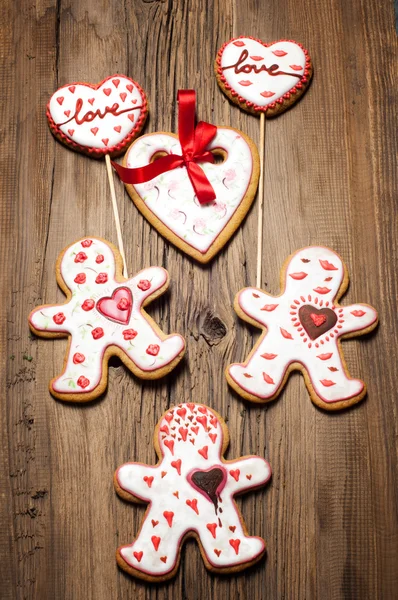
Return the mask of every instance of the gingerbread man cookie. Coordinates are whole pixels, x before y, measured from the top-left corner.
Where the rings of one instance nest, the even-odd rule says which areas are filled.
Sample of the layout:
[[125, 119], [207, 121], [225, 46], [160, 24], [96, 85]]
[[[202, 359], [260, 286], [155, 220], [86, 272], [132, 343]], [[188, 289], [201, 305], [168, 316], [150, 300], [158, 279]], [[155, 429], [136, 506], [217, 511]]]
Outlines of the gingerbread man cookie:
[[248, 456], [232, 461], [226, 461], [222, 457], [229, 443], [228, 430], [222, 418], [213, 410], [198, 403], [181, 404], [167, 411], [160, 420], [155, 430], [154, 443], [159, 460], [155, 467], [137, 463], [126, 463], [117, 469], [114, 480], [117, 493], [126, 500], [150, 503], [138, 536], [132, 544], [120, 547], [117, 552], [117, 561], [120, 567], [132, 575], [151, 581], [163, 581], [175, 575], [179, 567], [181, 547], [187, 537], [196, 537], [206, 567], [213, 572], [231, 572], [243, 569], [259, 560], [265, 554], [265, 543], [261, 538], [248, 536], [245, 525], [234, 500], [236, 494], [264, 485], [271, 476], [270, 466], [265, 460], [257, 456]]
[[266, 402], [277, 398], [292, 370], [302, 370], [312, 401], [320, 407], [331, 410], [344, 408], [360, 401], [366, 395], [366, 386], [361, 380], [353, 379], [349, 376], [340, 344], [342, 338], [364, 334], [375, 328], [378, 322], [377, 310], [366, 304], [358, 304], [342, 307], [337, 302], [347, 289], [349, 280], [347, 269], [338, 254], [325, 247], [308, 247], [296, 252], [287, 259], [281, 274], [282, 295], [274, 297], [257, 288], [245, 288], [238, 293], [235, 300], [235, 309], [239, 316], [250, 323], [263, 329], [263, 333], [244, 364], [231, 364], [226, 371], [227, 382], [244, 398], [257, 402]]
[[169, 276], [165, 269], [158, 267], [148, 267], [127, 281], [121, 276], [122, 262], [119, 252], [112, 244], [97, 238], [85, 238], [64, 249], [57, 261], [56, 270], [57, 283], [68, 297], [66, 304], [41, 306], [32, 311], [29, 317], [30, 328], [36, 334], [43, 337], [61, 337], [70, 336], [69, 346], [65, 359], [63, 372], [50, 382], [50, 391], [55, 397], [63, 400], [83, 402], [94, 399], [107, 388], [107, 363], [110, 356], [117, 355], [136, 376], [147, 379], [159, 378], [172, 370], [181, 359], [185, 349], [185, 340], [178, 334], [165, 335], [143, 309], [145, 305], [163, 293], [169, 285]]

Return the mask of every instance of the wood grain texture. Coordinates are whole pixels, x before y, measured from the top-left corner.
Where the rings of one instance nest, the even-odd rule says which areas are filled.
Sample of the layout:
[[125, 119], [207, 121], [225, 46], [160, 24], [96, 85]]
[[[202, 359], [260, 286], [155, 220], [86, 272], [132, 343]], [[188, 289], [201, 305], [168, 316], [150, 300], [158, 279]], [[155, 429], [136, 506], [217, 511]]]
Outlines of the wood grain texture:
[[[2, 398], [0, 413], [1, 457], [0, 482], [0, 595], [2, 599], [73, 600], [209, 598], [273, 599], [394, 599], [398, 588], [397, 311], [397, 136], [397, 44], [392, 1], [245, 0], [145, 0], [40, 0], [36, 2], [4, 0], [0, 10], [2, 60], [0, 162], [3, 176], [1, 202], [2, 300], [0, 307]], [[51, 398], [47, 385], [62, 363], [67, 340], [41, 340], [30, 336], [26, 316], [36, 304], [63, 300], [53, 272], [59, 251], [81, 235], [98, 235], [116, 243], [105, 164], [71, 152], [53, 139], [46, 125], [45, 104], [54, 89], [72, 80], [96, 82], [115, 71], [131, 75], [147, 90], [151, 112], [145, 131], [176, 131], [176, 91], [183, 87], [197, 89], [199, 119], [240, 128], [259, 143], [259, 120], [229, 104], [218, 88], [212, 69], [217, 49], [231, 36], [247, 34], [270, 41], [283, 37], [300, 40], [310, 51], [316, 69], [312, 86], [298, 106], [267, 124], [266, 150], [263, 288], [277, 294], [280, 267], [289, 253], [307, 244], [324, 244], [342, 254], [352, 276], [347, 301], [367, 301], [379, 309], [381, 327], [367, 338], [343, 343], [351, 374], [366, 379], [369, 397], [356, 408], [340, 414], [326, 414], [312, 406], [301, 377], [293, 374], [279, 400], [266, 407], [249, 406], [227, 388], [222, 372], [226, 364], [246, 357], [259, 333], [238, 320], [231, 307], [236, 290], [254, 283], [256, 267], [256, 204], [231, 242], [207, 268], [199, 267], [162, 239], [137, 212], [120, 182], [116, 184], [129, 273], [157, 263], [170, 270], [171, 289], [150, 311], [165, 331], [178, 331], [187, 337], [187, 357], [171, 376], [158, 382], [139, 382], [116, 360], [111, 364], [107, 396], [88, 406], [69, 406]], [[232, 441], [227, 459], [253, 452], [268, 458], [274, 477], [266, 489], [239, 499], [250, 532], [262, 535], [268, 542], [268, 559], [245, 574], [226, 578], [207, 574], [194, 542], [187, 543], [177, 579], [158, 587], [135, 581], [117, 569], [114, 555], [117, 545], [132, 541], [145, 511], [118, 499], [111, 484], [114, 468], [130, 459], [154, 463], [152, 432], [159, 417], [169, 405], [190, 400], [208, 403], [227, 419]]]

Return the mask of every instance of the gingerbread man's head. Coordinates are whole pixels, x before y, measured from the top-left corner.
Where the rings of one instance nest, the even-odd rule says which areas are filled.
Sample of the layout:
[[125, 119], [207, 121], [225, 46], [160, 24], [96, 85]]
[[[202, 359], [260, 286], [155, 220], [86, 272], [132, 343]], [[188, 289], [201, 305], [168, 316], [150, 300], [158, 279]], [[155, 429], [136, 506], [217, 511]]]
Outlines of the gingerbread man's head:
[[57, 271], [60, 270], [61, 277], [67, 286], [72, 292], [77, 289], [81, 292], [85, 285], [101, 284], [105, 285], [109, 282], [113, 282], [115, 275], [115, 256], [112, 249], [112, 246], [102, 240], [94, 238], [88, 238], [77, 241], [66, 249], [57, 264]]
[[298, 251], [289, 258], [285, 267], [285, 289], [287, 292], [297, 296], [299, 301], [301, 295], [307, 299], [309, 295], [321, 297], [325, 301], [332, 302], [336, 297], [342, 284], [345, 272], [345, 268], [340, 256], [328, 248], [322, 247], [313, 247], [309, 248], [304, 248]]

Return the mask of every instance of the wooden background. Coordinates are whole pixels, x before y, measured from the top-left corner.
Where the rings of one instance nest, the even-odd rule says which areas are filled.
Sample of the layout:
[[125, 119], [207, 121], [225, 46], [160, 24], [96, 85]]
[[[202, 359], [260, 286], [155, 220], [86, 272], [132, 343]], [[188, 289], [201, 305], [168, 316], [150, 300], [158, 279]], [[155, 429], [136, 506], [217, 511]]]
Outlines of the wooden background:
[[[3, 0], [1, 11], [1, 164], [3, 173], [1, 209], [1, 362], [0, 595], [2, 599], [72, 600], [177, 599], [394, 599], [398, 591], [397, 318], [397, 182], [396, 155], [397, 97], [396, 40], [393, 0], [256, 0], [125, 0], [121, 2], [102, 0]], [[167, 378], [156, 383], [140, 383], [115, 359], [110, 368], [108, 393], [102, 400], [81, 407], [55, 401], [48, 392], [48, 382], [60, 370], [67, 341], [34, 339], [29, 333], [26, 316], [37, 304], [64, 300], [53, 275], [58, 252], [80, 236], [98, 235], [116, 242], [104, 164], [72, 152], [54, 140], [46, 126], [45, 103], [58, 86], [74, 81], [96, 82], [117, 71], [136, 78], [148, 93], [152, 113], [145, 131], [176, 131], [176, 92], [190, 86], [198, 91], [198, 118], [241, 129], [259, 143], [259, 120], [230, 105], [217, 86], [212, 70], [217, 48], [233, 35], [249, 34], [269, 41], [285, 37], [299, 40], [310, 50], [316, 68], [313, 84], [301, 103], [267, 125], [266, 151], [263, 289], [278, 294], [279, 269], [289, 253], [307, 244], [326, 244], [343, 255], [353, 279], [345, 301], [369, 302], [379, 309], [381, 325], [370, 337], [343, 343], [351, 374], [368, 382], [368, 398], [353, 410], [330, 415], [312, 406], [300, 374], [292, 376], [280, 398], [265, 408], [247, 405], [228, 389], [221, 370], [231, 361], [244, 359], [259, 334], [238, 320], [231, 307], [235, 292], [255, 281], [256, 204], [227, 248], [205, 269], [192, 262], [159, 236], [138, 213], [119, 181], [117, 187], [130, 274], [148, 265], [164, 265], [171, 274], [171, 291], [149, 310], [165, 331], [178, 331], [187, 337], [186, 361]], [[232, 440], [228, 458], [256, 452], [270, 460], [274, 477], [265, 490], [240, 499], [249, 531], [268, 540], [268, 560], [242, 575], [220, 578], [207, 574], [194, 541], [187, 544], [177, 579], [158, 587], [133, 580], [117, 569], [114, 554], [118, 544], [132, 542], [145, 510], [117, 498], [111, 481], [115, 467], [130, 459], [153, 463], [152, 427], [168, 406], [190, 400], [205, 402], [227, 417]]]

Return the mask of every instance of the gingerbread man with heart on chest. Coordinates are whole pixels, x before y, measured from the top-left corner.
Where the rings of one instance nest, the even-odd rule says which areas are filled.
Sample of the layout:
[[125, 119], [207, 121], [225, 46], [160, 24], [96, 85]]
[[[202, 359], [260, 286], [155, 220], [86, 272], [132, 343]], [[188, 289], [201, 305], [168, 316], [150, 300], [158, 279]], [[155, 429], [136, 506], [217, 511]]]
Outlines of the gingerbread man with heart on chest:
[[302, 370], [312, 401], [323, 409], [334, 410], [347, 407], [360, 401], [366, 395], [366, 385], [360, 380], [351, 378], [348, 373], [340, 344], [342, 338], [357, 336], [371, 331], [378, 323], [377, 310], [366, 304], [357, 304], [349, 306], [340, 306], [338, 301], [348, 287], [348, 272], [340, 256], [330, 249], [323, 247], [307, 247], [294, 253], [286, 262], [281, 274], [282, 295], [274, 297], [257, 288], [246, 288], [240, 291], [235, 300], [235, 310], [241, 318], [263, 329], [263, 333], [245, 363], [230, 365], [225, 372], [228, 382], [243, 398], [257, 402], [265, 402], [275, 399], [280, 393], [292, 370]]
[[261, 538], [248, 536], [245, 525], [233, 498], [237, 494], [264, 485], [271, 476], [270, 466], [265, 460], [257, 456], [248, 456], [228, 462], [222, 458], [229, 441], [228, 430], [222, 418], [213, 410], [203, 405], [192, 403], [179, 405], [167, 411], [160, 420], [155, 430], [154, 443], [160, 461], [155, 467], [137, 463], [127, 463], [118, 468], [115, 474], [115, 487], [119, 495], [126, 500], [150, 503], [138, 536], [132, 544], [120, 547], [117, 552], [117, 564], [132, 575], [152, 581], [162, 581], [171, 577], [177, 572], [180, 560], [181, 547], [186, 537], [194, 536], [198, 541], [203, 559], [208, 569], [217, 572], [242, 570], [258, 560], [265, 554], [265, 543]]
[[168, 271], [160, 267], [148, 267], [126, 281], [121, 275], [122, 261], [118, 250], [108, 242], [97, 238], [86, 238], [76, 242], [64, 250], [57, 261], [56, 274], [58, 283], [69, 299], [66, 304], [41, 306], [32, 311], [29, 317], [29, 324], [32, 331], [42, 337], [71, 337], [65, 359], [63, 372], [50, 382], [50, 391], [57, 398], [69, 401], [84, 402], [96, 398], [107, 388], [107, 363], [110, 356], [117, 355], [136, 376], [146, 379], [158, 378], [171, 371], [182, 358], [185, 348], [185, 341], [178, 333], [166, 336], [143, 309], [146, 304], [163, 293], [169, 285]]

